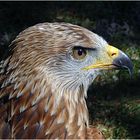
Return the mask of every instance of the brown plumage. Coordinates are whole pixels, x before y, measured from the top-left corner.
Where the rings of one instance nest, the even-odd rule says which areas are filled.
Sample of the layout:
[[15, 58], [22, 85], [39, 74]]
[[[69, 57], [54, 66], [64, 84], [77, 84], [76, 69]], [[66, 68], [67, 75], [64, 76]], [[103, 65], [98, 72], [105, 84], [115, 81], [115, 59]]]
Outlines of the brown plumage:
[[128, 57], [121, 51], [109, 45], [104, 39], [82, 27], [65, 23], [42, 23], [28, 28], [19, 34], [9, 47], [10, 47], [11, 55], [5, 60], [1, 62], [1, 66], [0, 82], [1, 86], [0, 91], [0, 138], [63, 138], [61, 139], [70, 138], [80, 138], [84, 139], [91, 138], [103, 138], [101, 132], [92, 126], [89, 126], [88, 117], [88, 112], [85, 100], [88, 87], [96, 77], [102, 69], [108, 69], [116, 67], [126, 67], [132, 70], [132, 65]]

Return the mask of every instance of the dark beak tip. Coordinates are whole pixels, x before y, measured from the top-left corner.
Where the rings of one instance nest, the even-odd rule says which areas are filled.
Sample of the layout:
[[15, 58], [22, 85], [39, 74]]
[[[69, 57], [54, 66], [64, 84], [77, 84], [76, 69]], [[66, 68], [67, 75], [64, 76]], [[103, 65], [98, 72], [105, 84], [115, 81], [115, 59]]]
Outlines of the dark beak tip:
[[132, 61], [131, 62], [131, 67], [128, 68], [129, 74], [131, 79], [132, 79], [134, 71]]
[[119, 56], [113, 61], [113, 64], [119, 68], [126, 69], [129, 71], [130, 78], [132, 78], [133, 72], [133, 64], [131, 60], [125, 53], [121, 52], [120, 52]]
[[133, 64], [130, 58], [128, 56], [126, 66], [127, 70], [128, 69], [130, 77], [132, 77], [133, 73]]
[[133, 65], [131, 63], [131, 66], [126, 68], [128, 70], [131, 80], [133, 76]]

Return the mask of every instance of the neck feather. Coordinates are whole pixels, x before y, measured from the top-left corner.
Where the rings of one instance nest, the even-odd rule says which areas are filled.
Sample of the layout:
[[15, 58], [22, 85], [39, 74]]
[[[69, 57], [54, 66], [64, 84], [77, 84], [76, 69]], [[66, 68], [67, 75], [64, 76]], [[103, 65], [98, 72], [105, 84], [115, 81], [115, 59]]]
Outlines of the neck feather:
[[[28, 81], [21, 81], [15, 84], [14, 88], [13, 86], [13, 90], [9, 95], [9, 100], [11, 100], [10, 114], [8, 120], [11, 120], [13, 125], [12, 126], [12, 137], [16, 137], [17, 135], [21, 133], [20, 126], [20, 125], [24, 126], [24, 129], [31, 127], [34, 124], [39, 123], [40, 126], [44, 126], [42, 129], [46, 138], [52, 138], [52, 132], [55, 136], [55, 133], [54, 128], [62, 129], [63, 128], [66, 132], [67, 138], [85, 138], [86, 128], [88, 125], [88, 111], [87, 109], [83, 87], [79, 87], [79, 91], [78, 89], [77, 92], [73, 93], [72, 92], [68, 92], [68, 90], [63, 90], [63, 92], [59, 89], [52, 89], [52, 85], [48, 84], [47, 80], [43, 78], [39, 78], [41, 79], [36, 79]], [[30, 121], [30, 120], [31, 115], [34, 121]], [[23, 117], [18, 117], [21, 115], [19, 114], [24, 114]], [[19, 99], [18, 103], [18, 107], [17, 104], [17, 99]], [[38, 119], [34, 118], [38, 115]], [[16, 120], [13, 118], [17, 117], [18, 119]], [[57, 133], [55, 137], [56, 139], [57, 135]], [[26, 116], [24, 119], [24, 115]], [[42, 138], [44, 138], [43, 135]], [[40, 85], [39, 87], [37, 86]], [[24, 122], [26, 123], [21, 123]]]

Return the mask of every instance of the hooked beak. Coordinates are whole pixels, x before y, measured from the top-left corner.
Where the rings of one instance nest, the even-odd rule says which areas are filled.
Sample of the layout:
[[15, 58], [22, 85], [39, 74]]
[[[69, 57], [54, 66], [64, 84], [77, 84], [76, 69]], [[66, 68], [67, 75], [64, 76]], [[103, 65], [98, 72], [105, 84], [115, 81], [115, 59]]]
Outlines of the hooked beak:
[[113, 68], [117, 69], [115, 68], [120, 69], [126, 69], [130, 72], [129, 73], [131, 77], [133, 72], [133, 68], [132, 61], [130, 59], [125, 53], [118, 49], [110, 45], [109, 44], [106, 48], [106, 53], [107, 51], [106, 55], [102, 56], [98, 56], [103, 58], [99, 58], [99, 60], [95, 63], [91, 65], [84, 68], [83, 68], [84, 70], [97, 69], [115, 69]]
[[117, 68], [122, 69], [126, 69], [130, 72], [129, 73], [131, 77], [133, 73], [133, 66], [132, 62], [128, 56], [124, 53], [121, 51], [119, 51], [119, 53], [118, 57], [117, 57], [114, 59], [112, 64]]

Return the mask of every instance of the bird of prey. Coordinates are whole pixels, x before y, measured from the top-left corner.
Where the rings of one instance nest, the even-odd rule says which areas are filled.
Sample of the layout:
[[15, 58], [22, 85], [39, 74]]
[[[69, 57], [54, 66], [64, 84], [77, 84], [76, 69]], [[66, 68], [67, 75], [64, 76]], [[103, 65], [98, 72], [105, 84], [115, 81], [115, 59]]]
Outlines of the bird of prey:
[[21, 32], [9, 46], [10, 54], [5, 60], [1, 61], [0, 82], [0, 138], [24, 138], [31, 139], [42, 138], [51, 139], [55, 138], [68, 139], [79, 138], [84, 139], [103, 138], [102, 134], [95, 128], [89, 125], [89, 117], [85, 99], [87, 96], [87, 90], [89, 86], [101, 71], [116, 68], [126, 68], [132, 73], [132, 63], [128, 56], [120, 50], [108, 44], [103, 38], [92, 32], [80, 26], [67, 23], [55, 23], [41, 23], [28, 28]]

